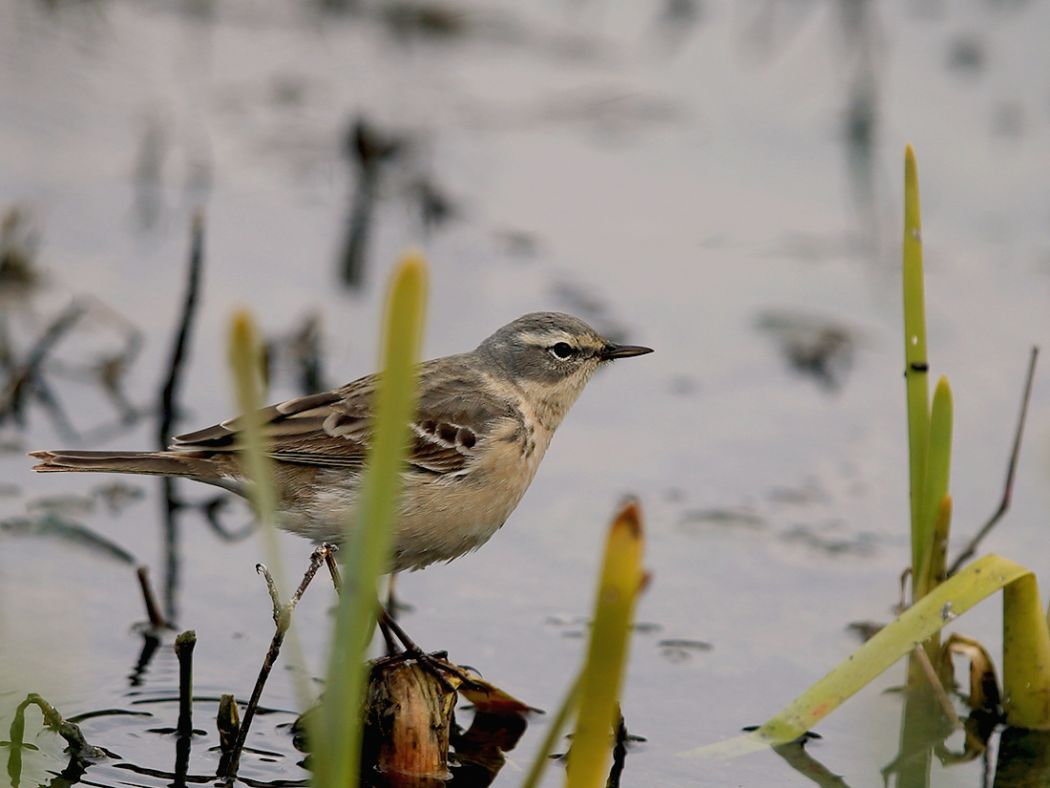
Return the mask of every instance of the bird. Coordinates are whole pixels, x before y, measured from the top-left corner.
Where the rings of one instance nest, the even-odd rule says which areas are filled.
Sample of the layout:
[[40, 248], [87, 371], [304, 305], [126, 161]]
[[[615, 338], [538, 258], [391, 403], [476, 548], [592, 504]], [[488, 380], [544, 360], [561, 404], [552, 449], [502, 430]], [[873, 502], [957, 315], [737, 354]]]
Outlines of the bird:
[[[425, 361], [418, 366], [418, 403], [410, 427], [389, 570], [395, 573], [449, 561], [480, 548], [507, 521], [531, 483], [558, 427], [596, 371], [613, 360], [652, 353], [651, 347], [613, 343], [576, 316], [558, 312], [532, 312], [500, 328], [471, 351]], [[373, 410], [379, 375], [373, 373], [332, 390], [291, 399], [262, 409], [258, 418], [274, 468], [278, 526], [319, 543], [342, 543], [359, 501], [362, 477], [372, 440]], [[249, 497], [250, 486], [241, 459], [244, 419], [236, 418], [176, 437], [166, 452], [49, 450], [29, 453], [40, 462], [32, 469], [39, 472], [103, 472], [184, 477]]]

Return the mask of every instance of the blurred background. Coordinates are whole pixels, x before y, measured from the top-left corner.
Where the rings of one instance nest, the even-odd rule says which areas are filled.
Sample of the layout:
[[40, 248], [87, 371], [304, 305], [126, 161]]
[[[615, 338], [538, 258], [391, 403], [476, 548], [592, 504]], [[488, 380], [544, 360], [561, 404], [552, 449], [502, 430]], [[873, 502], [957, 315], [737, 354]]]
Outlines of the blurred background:
[[[269, 600], [253, 566], [265, 557], [245, 506], [183, 482], [172, 513], [157, 480], [95, 476], [33, 476], [23, 452], [44, 448], [156, 448], [160, 401], [187, 283], [193, 214], [205, 217], [200, 292], [171, 430], [186, 431], [232, 415], [225, 345], [231, 310], [250, 308], [269, 341], [271, 398], [343, 383], [374, 370], [386, 276], [404, 248], [422, 247], [432, 266], [425, 355], [463, 351], [521, 313], [547, 308], [575, 313], [616, 338], [655, 347], [653, 355], [605, 370], [573, 409], [517, 513], [480, 553], [399, 579], [405, 626], [424, 647], [443, 650], [533, 706], [553, 710], [580, 660], [605, 528], [619, 499], [637, 494], [646, 517], [651, 585], [641, 601], [622, 711], [631, 734], [622, 785], [811, 785], [771, 752], [723, 764], [677, 757], [767, 718], [857, 646], [850, 622], [889, 619], [909, 553], [899, 264], [904, 143], [916, 148], [922, 189], [931, 373], [949, 375], [955, 392], [954, 531], [963, 540], [983, 523], [1000, 498], [1029, 348], [1050, 331], [1050, 6], [1023, 0], [821, 0], [605, 2], [597, 0], [498, 1], [0, 0], [0, 389], [0, 730], [25, 692], [39, 691], [67, 715], [117, 709], [82, 723], [87, 737], [118, 755], [60, 784], [172, 785], [175, 661], [168, 641], [147, 656], [134, 564], [148, 564], [168, 616], [198, 634], [194, 690], [201, 697], [248, 694], [272, 631]], [[897, 747], [902, 667], [825, 720], [809, 752], [849, 785], [879, 785]], [[1048, 576], [1050, 385], [1039, 370], [1011, 512], [985, 545]], [[298, 708], [286, 662], [272, 676], [240, 775], [252, 785], [298, 785], [307, 778], [287, 727]], [[318, 583], [296, 613], [310, 676], [321, 674], [332, 590]], [[43, 734], [25, 760], [22, 785], [52, 784], [67, 765], [60, 740]], [[535, 715], [495, 783], [516, 786], [547, 728]], [[213, 707], [198, 704], [210, 732], [191, 751], [188, 776], [215, 774]], [[999, 605], [988, 602], [961, 629], [998, 650]], [[935, 785], [980, 785], [984, 765], [936, 766]], [[290, 577], [304, 568], [310, 545], [288, 535], [280, 543]]]

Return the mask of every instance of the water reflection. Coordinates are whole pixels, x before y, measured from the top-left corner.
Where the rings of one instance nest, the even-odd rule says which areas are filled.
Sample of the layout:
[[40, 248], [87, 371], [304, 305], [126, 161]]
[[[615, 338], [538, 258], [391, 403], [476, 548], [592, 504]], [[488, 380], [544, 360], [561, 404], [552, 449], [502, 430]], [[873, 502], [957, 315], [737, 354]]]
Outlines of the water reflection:
[[822, 788], [850, 788], [845, 780], [840, 776], [834, 773], [816, 759], [804, 748], [807, 741], [821, 738], [815, 734], [810, 734], [797, 741], [772, 748], [774, 752], [784, 760], [792, 769]]
[[[60, 287], [83, 285], [85, 267], [116, 260], [160, 268], [171, 263], [152, 247], [180, 241], [165, 233], [166, 190], [171, 188], [185, 123], [180, 114], [158, 115], [179, 131], [162, 133], [144, 107], [178, 108], [189, 93], [195, 108], [206, 114], [222, 185], [213, 196], [217, 216], [223, 216], [223, 269], [212, 272], [218, 282], [251, 282], [260, 265], [256, 239], [268, 243], [278, 234], [264, 226], [277, 215], [301, 257], [296, 257], [295, 305], [261, 289], [253, 294], [274, 314], [298, 314], [308, 302], [334, 337], [362, 329], [347, 301], [328, 291], [333, 261], [328, 257], [327, 268], [308, 268], [310, 258], [325, 259], [341, 232], [347, 237], [354, 194], [328, 194], [326, 176], [339, 162], [328, 148], [304, 189], [301, 168], [287, 167], [289, 157], [301, 156], [304, 140], [295, 134], [282, 149], [258, 152], [257, 98], [297, 117], [322, 140], [345, 122], [345, 106], [361, 106], [361, 117], [403, 120], [405, 105], [412, 115], [425, 91], [427, 123], [441, 132], [427, 145], [428, 167], [391, 178], [395, 191], [430, 235], [437, 257], [445, 266], [440, 281], [454, 284], [458, 304], [469, 304], [479, 324], [503, 311], [551, 299], [567, 304], [590, 299], [617, 326], [622, 314], [639, 312], [641, 323], [674, 342], [687, 336], [660, 374], [685, 396], [664, 397], [666, 387], [641, 393], [652, 398], [652, 421], [632, 437], [647, 460], [610, 484], [624, 487], [634, 483], [690, 490], [688, 522], [663, 530], [665, 562], [657, 580], [706, 602], [684, 611], [657, 596], [652, 604], [665, 606], [662, 622], [669, 637], [634, 651], [638, 669], [652, 675], [639, 704], [678, 702], [685, 693], [678, 682], [693, 679], [727, 686], [753, 678], [756, 660], [742, 658], [743, 650], [704, 652], [692, 634], [722, 637], [722, 606], [708, 606], [731, 570], [756, 575], [756, 595], [801, 608], [812, 589], [812, 575], [792, 572], [792, 559], [818, 572], [831, 567], [820, 592], [857, 602], [851, 616], [863, 606], [860, 590], [840, 578], [853, 572], [879, 571], [894, 560], [887, 549], [873, 554], [871, 545], [896, 544], [888, 528], [873, 541], [851, 537], [864, 528], [860, 517], [889, 524], [896, 494], [881, 496], [880, 476], [891, 473], [900, 455], [885, 450], [886, 412], [900, 405], [890, 397], [869, 401], [871, 411], [830, 424], [856, 405], [858, 393], [875, 380], [864, 362], [895, 341], [877, 333], [897, 313], [874, 293], [844, 276], [830, 285], [809, 266], [792, 266], [785, 277], [765, 260], [750, 259], [739, 249], [768, 248], [770, 237], [835, 238], [835, 199], [823, 202], [808, 191], [826, 183], [841, 184], [851, 230], [849, 243], [811, 244], [800, 252], [834, 263], [844, 258], [861, 257], [897, 244], [897, 210], [887, 222], [879, 213], [881, 187], [897, 169], [879, 165], [886, 137], [921, 132], [951, 142], [941, 150], [943, 173], [964, 153], [965, 170], [991, 191], [1002, 177], [981, 154], [988, 129], [977, 122], [980, 133], [942, 120], [941, 103], [918, 101], [933, 94], [972, 114], [975, 94], [997, 132], [1034, 141], [1046, 130], [1043, 116], [1013, 96], [1017, 75], [1002, 74], [1003, 42], [1029, 41], [1033, 62], [1020, 73], [1038, 74], [1038, 39], [1021, 28], [1038, 29], [1037, 4], [1027, 4], [1033, 16], [1015, 20], [1000, 18], [1023, 7], [1021, 2], [987, 2], [958, 9], [951, 4], [921, 0], [899, 7], [866, 1], [766, 2], [746, 7], [668, 0], [632, 16], [607, 4], [574, 28], [555, 13], [527, 22], [534, 5], [509, 9], [503, 18], [508, 24], [485, 27], [483, 13], [449, 18], [459, 8], [441, 6], [427, 16], [415, 7], [380, 19], [387, 6], [346, 20], [310, 18], [304, 26], [295, 11], [190, 1], [166, 7], [114, 2], [17, 4], [16, 13], [4, 12], [3, 41], [11, 50], [9, 76], [3, 80], [5, 107], [12, 109], [5, 144], [11, 165], [5, 185], [15, 196], [48, 201], [41, 206], [57, 231], [43, 249], [62, 265]], [[93, 370], [50, 356], [39, 391], [30, 388], [27, 431], [2, 435], [5, 444], [26, 443], [26, 450], [58, 429], [79, 436], [88, 445], [128, 428], [145, 400], [152, 411], [154, 393], [125, 387], [143, 376], [125, 372], [136, 362], [139, 345], [118, 360], [127, 340], [118, 332]], [[201, 498], [177, 483], [159, 487], [160, 515], [167, 555], [156, 578], [169, 614], [187, 613], [186, 565], [178, 560], [201, 517], [220, 539], [242, 539], [250, 527], [244, 509], [230, 509], [224, 496]], [[748, 375], [748, 322], [762, 306], [788, 304], [802, 316], [815, 315], [830, 303], [872, 334], [861, 338], [848, 326], [842, 336], [836, 319], [804, 332], [801, 342], [768, 332], [769, 344], [778, 355], [760, 374]], [[814, 396], [823, 408], [822, 418], [799, 426], [813, 429], [794, 445], [777, 445], [770, 435], [755, 437], [746, 430], [763, 422], [766, 404], [774, 401], [787, 413], [791, 399], [760, 395], [782, 378], [777, 361], [799, 375], [789, 395]], [[537, 527], [515, 543], [514, 559], [539, 574], [551, 565], [552, 553], [565, 575], [572, 576], [589, 550], [575, 534], [583, 529], [544, 530], [542, 522], [528, 522]], [[0, 373], [6, 377], [46, 326], [23, 321], [24, 306], [46, 289], [47, 279], [36, 267], [25, 280], [35, 284], [2, 301], [0, 345], [13, 325], [7, 353], [0, 346]], [[92, 675], [115, 675], [141, 689], [165, 652], [162, 639], [143, 634], [109, 665], [89, 665]], [[548, 477], [557, 507], [541, 503], [522, 515], [579, 522], [589, 489], [606, 481], [605, 474], [571, 475], [561, 498], [556, 475]], [[1004, 279], [960, 281], [959, 288], [983, 288], [990, 313], [997, 307], [1019, 314], [1030, 298], [1025, 279], [1011, 279], [1007, 263]], [[273, 379], [303, 391], [327, 388], [324, 367], [284, 361], [285, 336], [278, 338]], [[1025, 180], [1025, 168], [1039, 173], [1038, 160], [1022, 146], [1011, 151], [1018, 196], [1001, 210], [1040, 210], [1038, 178]], [[161, 759], [160, 777], [137, 777], [96, 770], [89, 779], [102, 785], [122, 782], [171, 783], [176, 772], [170, 740], [148, 740]], [[777, 493], [784, 472], [769, 467], [787, 461], [797, 478], [820, 475], [830, 494], [808, 503]], [[852, 442], [846, 450], [866, 457], [857, 475], [871, 493], [867, 498], [824, 470], [838, 461], [839, 437], [848, 430]], [[151, 281], [128, 265], [98, 271], [115, 298], [139, 301]], [[36, 510], [0, 520], [2, 534], [43, 535], [56, 538], [66, 526]], [[940, 205], [947, 235], [959, 232], [953, 255], [969, 243], [973, 207], [960, 210], [961, 188]], [[168, 69], [166, 42], [180, 35], [215, 47], [196, 50], [204, 79], [185, 89], [185, 46], [175, 53], [176, 67]], [[72, 411], [64, 389], [90, 379], [103, 381], [110, 393], [108, 407]], [[733, 57], [739, 36], [738, 20], [744, 20], [751, 51], [772, 66], [762, 75], [741, 74]], [[876, 779], [869, 749], [841, 741], [824, 745], [842, 747], [850, 755], [857, 785]], [[475, 564], [481, 571], [452, 569], [449, 585], [473, 603], [479, 575], [485, 578], [487, 554]], [[586, 194], [595, 204], [563, 207], [557, 193], [577, 181], [596, 183]], [[22, 458], [5, 458], [5, 494], [15, 486], [32, 489]], [[581, 419], [576, 448], [603, 454], [606, 424], [589, 432]], [[141, 223], [153, 226], [147, 238], [135, 237], [128, 249], [127, 205], [138, 198]], [[639, 48], [639, 31], [648, 34], [659, 24], [662, 44], [674, 57], [657, 58]], [[1016, 260], [1026, 245], [1041, 248], [1043, 237], [1027, 229], [1013, 235], [1017, 245], [997, 260]], [[166, 346], [169, 329], [147, 314], [142, 326], [152, 348]], [[959, 309], [965, 315], [945, 331], [944, 344], [961, 344], [966, 323], [983, 319], [973, 311]], [[935, 760], [968, 759], [977, 749], [951, 740], [951, 748], [935, 745]], [[639, 760], [663, 758], [675, 731], [655, 730], [654, 743]], [[547, 597], [527, 609], [539, 621], [551, 609], [578, 610], [569, 603]], [[380, 89], [357, 77], [371, 68], [388, 69], [397, 77]], [[763, 402], [748, 418], [734, 424], [732, 401], [747, 402], [750, 395]], [[220, 386], [198, 392], [200, 409], [216, 409], [226, 393]], [[104, 705], [107, 688], [90, 687], [79, 700], [84, 706]], [[264, 727], [261, 735], [270, 752], [287, 751], [287, 742]], [[275, 766], [273, 780], [303, 781], [304, 775], [292, 766]], [[452, 343], [453, 335], [436, 333], [455, 322], [443, 316], [434, 320], [434, 344]], [[194, 10], [208, 9], [209, 27], [179, 25]], [[1020, 769], [1000, 752], [999, 765], [1004, 781], [1019, 778]], [[962, 255], [952, 277], [981, 268], [984, 262]], [[987, 334], [993, 340], [1009, 342], [1012, 321], [1003, 321]], [[775, 784], [786, 775], [776, 761], [756, 784]], [[644, 281], [630, 274], [642, 251], [648, 252]], [[508, 648], [500, 633], [476, 639], [492, 649]], [[186, 777], [210, 772], [195, 764], [201, 748], [194, 748]], [[769, 635], [745, 625], [740, 637], [749, 643]], [[712, 327], [728, 342], [737, 333], [747, 337], [741, 344], [710, 341]], [[917, 94], [902, 89], [901, 73], [914, 74]], [[730, 302], [743, 292], [760, 294], [740, 309]], [[63, 305], [43, 301], [39, 314], [57, 316]], [[516, 667], [533, 686], [542, 686], [527, 663]], [[734, 225], [720, 209], [752, 212]], [[305, 345], [315, 341], [320, 328], [302, 325]], [[864, 559], [842, 559], [842, 549], [863, 548]], [[552, 635], [555, 647], [575, 655], [574, 644]], [[715, 722], [707, 721], [697, 736], [716, 738]], [[641, 211], [629, 197], [651, 187]], [[1003, 543], [1029, 545], [1016, 532], [1002, 535]], [[25, 273], [0, 263], [0, 280]], [[675, 771], [685, 783], [696, 776], [688, 764]], [[810, 179], [801, 185], [790, 179], [805, 165]], [[909, 32], [885, 47], [883, 37], [904, 28]], [[712, 682], [709, 675], [719, 670], [731, 673], [731, 680]], [[42, 23], [27, 15], [37, 7], [49, 9]], [[670, 665], [687, 652], [692, 670]], [[931, 61], [941, 81], [915, 66]], [[385, 206], [377, 202], [372, 219], [383, 223]], [[700, 244], [703, 236], [726, 239], [716, 247]], [[360, 266], [369, 300], [367, 254]], [[307, 232], [295, 226], [304, 214], [312, 217]], [[719, 457], [704, 453], [709, 440], [719, 446]], [[447, 232], [449, 217], [463, 220], [454, 233]], [[703, 36], [702, 46], [690, 46], [686, 35]], [[218, 310], [229, 293], [219, 292], [212, 304]], [[95, 321], [92, 317], [71, 332], [77, 336]], [[724, 170], [711, 166], [713, 158], [726, 157]], [[917, 54], [926, 45], [934, 55], [926, 61]], [[390, 30], [397, 36], [393, 51], [384, 35]], [[858, 352], [861, 340], [875, 349], [871, 354]], [[633, 261], [620, 267], [617, 256], [622, 251]], [[263, 49], [275, 64], [252, 57]], [[211, 175], [206, 163], [199, 165], [202, 181]], [[793, 634], [813, 621], [792, 622]], [[248, 779], [267, 782], [261, 768]], [[287, 274], [287, 257], [279, 255], [280, 271]], [[193, 560], [213, 561], [218, 549]], [[65, 764], [57, 760], [47, 767], [58, 773]], [[669, 507], [672, 522], [684, 504]], [[292, 70], [299, 75], [289, 83], [282, 75]], [[736, 542], [725, 539], [725, 530], [734, 529]], [[70, 134], [59, 134], [54, 127], [69, 125]], [[580, 635], [585, 622], [576, 622], [571, 629]], [[147, 755], [132, 760], [156, 766]], [[722, 473], [718, 469], [736, 465], [742, 470]], [[458, 203], [469, 194], [468, 213]], [[373, 4], [329, 2], [363, 8]], [[603, 407], [597, 391], [590, 405]], [[18, 330], [32, 335], [21, 345]], [[996, 390], [994, 382], [982, 382], [982, 389]], [[986, 402], [968, 399], [971, 410]], [[571, 260], [571, 275], [564, 275], [566, 260]], [[381, 233], [372, 235], [378, 253]], [[451, 637], [465, 637], [452, 625]], [[965, 774], [978, 777], [977, 764]], [[528, 733], [519, 748], [530, 748]], [[568, 293], [557, 282], [570, 281]], [[99, 603], [102, 593], [84, 602]], [[157, 512], [146, 513], [152, 526]], [[102, 421], [98, 431], [87, 422]], [[541, 563], [530, 552], [544, 553]], [[662, 453], [673, 443], [674, 455]], [[112, 212], [119, 221], [106, 223]]]

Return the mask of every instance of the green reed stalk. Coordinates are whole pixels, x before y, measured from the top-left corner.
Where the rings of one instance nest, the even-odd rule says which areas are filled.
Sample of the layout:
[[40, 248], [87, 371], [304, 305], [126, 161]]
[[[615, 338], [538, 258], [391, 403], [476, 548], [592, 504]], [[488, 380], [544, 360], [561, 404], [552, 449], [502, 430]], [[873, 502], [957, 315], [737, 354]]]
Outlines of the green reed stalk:
[[921, 573], [924, 547], [930, 543], [929, 524], [923, 518], [923, 501], [930, 425], [927, 348], [924, 291], [923, 257], [918, 180], [914, 151], [909, 144], [905, 154], [905, 199], [903, 249], [903, 284], [906, 391], [909, 451], [913, 600], [917, 599], [914, 580]]
[[329, 662], [320, 726], [313, 731], [315, 760], [314, 785], [323, 788], [354, 788], [359, 782], [362, 723], [362, 703], [366, 687], [365, 653], [375, 626], [377, 607], [376, 585], [379, 577], [388, 571], [409, 424], [415, 408], [417, 393], [416, 367], [419, 359], [425, 302], [426, 264], [420, 254], [408, 254], [402, 259], [393, 276], [385, 314], [382, 374], [376, 395], [373, 440], [362, 485], [361, 500], [356, 517], [348, 523], [343, 558], [345, 575]]

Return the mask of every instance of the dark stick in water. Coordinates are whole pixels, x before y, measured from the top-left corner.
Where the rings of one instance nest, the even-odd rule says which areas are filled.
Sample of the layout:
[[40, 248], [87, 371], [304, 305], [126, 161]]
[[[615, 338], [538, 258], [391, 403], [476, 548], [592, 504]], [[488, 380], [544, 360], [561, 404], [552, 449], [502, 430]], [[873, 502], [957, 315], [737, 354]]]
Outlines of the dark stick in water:
[[178, 635], [173, 646], [179, 663], [179, 715], [177, 725], [177, 736], [187, 738], [192, 737], [192, 657], [196, 642], [196, 635], [194, 630], [188, 630]]
[[[191, 239], [187, 281], [182, 310], [173, 346], [168, 375], [160, 395], [160, 421], [157, 434], [158, 448], [166, 450], [177, 415], [177, 396], [193, 323], [197, 309], [203, 263], [204, 223], [203, 213], [199, 212], [194, 216], [191, 228]], [[176, 620], [176, 595], [179, 574], [178, 533], [176, 514], [181, 504], [176, 498], [174, 481], [167, 476], [162, 480], [165, 564], [164, 593], [166, 618], [170, 621]]]
[[150, 624], [152, 628], [159, 629], [167, 627], [168, 623], [163, 616], [158, 605], [149, 579], [148, 568], [144, 565], [138, 567], [136, 572]]
[[386, 134], [364, 119], [360, 118], [354, 122], [347, 139], [345, 150], [353, 165], [356, 176], [356, 184], [341, 263], [341, 276], [344, 284], [351, 289], [359, 289], [363, 282], [369, 236], [382, 166], [401, 151], [404, 146], [401, 139]]
[[168, 375], [160, 393], [160, 405], [161, 419], [158, 431], [158, 448], [162, 450], [166, 449], [171, 437], [172, 426], [176, 418], [176, 401], [183, 367], [198, 302], [203, 261], [204, 221], [203, 213], [197, 212], [193, 219], [191, 233], [191, 245], [186, 289], [184, 295], [182, 310], [168, 369]]

